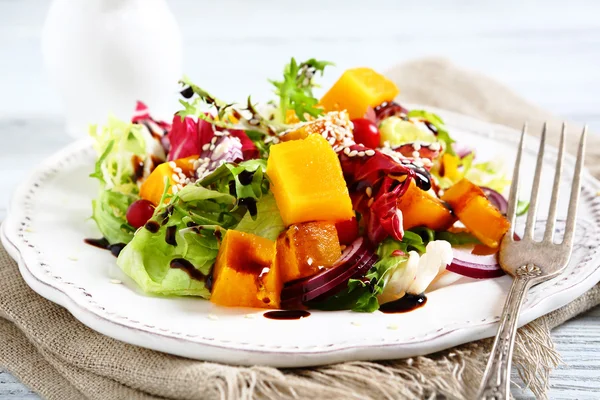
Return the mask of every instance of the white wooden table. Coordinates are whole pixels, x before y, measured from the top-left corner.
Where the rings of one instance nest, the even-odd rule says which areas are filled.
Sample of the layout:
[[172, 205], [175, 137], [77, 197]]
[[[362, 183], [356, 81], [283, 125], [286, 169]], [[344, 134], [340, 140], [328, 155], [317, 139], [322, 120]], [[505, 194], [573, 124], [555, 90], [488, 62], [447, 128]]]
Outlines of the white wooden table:
[[[322, 81], [325, 86], [333, 82], [343, 68], [359, 65], [367, 65], [382, 70], [404, 60], [427, 55], [443, 55], [466, 67], [481, 71], [503, 82], [527, 98], [567, 119], [587, 122], [599, 133], [600, 126], [600, 1], [566, 1], [522, 2], [517, 0], [488, 2], [431, 0], [427, 2], [336, 0], [275, 1], [210, 0], [171, 0], [171, 5], [182, 27], [186, 50], [185, 69], [189, 75], [222, 98], [240, 100], [250, 93], [257, 99], [265, 99], [271, 91], [265, 79], [278, 76], [284, 64], [292, 55], [300, 59], [313, 57], [335, 61], [338, 67]], [[62, 107], [55, 92], [49, 86], [44, 75], [39, 48], [40, 30], [49, 2], [41, 0], [0, 0], [0, 159], [0, 220], [4, 217], [10, 192], [31, 166], [70, 141], [63, 132]], [[596, 399], [600, 390], [600, 307], [554, 330], [553, 336], [566, 364], [552, 375], [550, 397], [554, 399]], [[0, 399], [30, 399], [38, 398], [9, 374], [0, 370]], [[518, 398], [531, 398], [531, 394], [517, 392]]]

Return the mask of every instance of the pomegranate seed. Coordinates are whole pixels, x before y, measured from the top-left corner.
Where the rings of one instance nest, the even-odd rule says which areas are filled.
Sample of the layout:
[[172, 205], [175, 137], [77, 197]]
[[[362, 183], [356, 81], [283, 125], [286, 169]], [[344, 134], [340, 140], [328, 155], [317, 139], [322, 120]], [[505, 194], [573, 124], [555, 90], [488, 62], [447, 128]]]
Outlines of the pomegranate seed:
[[149, 201], [144, 199], [140, 199], [131, 204], [128, 209], [126, 215], [127, 220], [130, 225], [137, 229], [145, 225], [147, 221], [151, 219], [154, 213], [155, 206]]

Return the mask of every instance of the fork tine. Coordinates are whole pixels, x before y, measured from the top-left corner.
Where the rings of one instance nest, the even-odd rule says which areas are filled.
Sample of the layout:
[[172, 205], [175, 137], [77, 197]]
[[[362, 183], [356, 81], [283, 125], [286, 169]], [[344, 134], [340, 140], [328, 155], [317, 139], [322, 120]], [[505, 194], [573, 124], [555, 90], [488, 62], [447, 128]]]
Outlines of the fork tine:
[[554, 180], [550, 205], [546, 228], [544, 235], [544, 241], [547, 242], [552, 243], [554, 237], [554, 233], [556, 220], [557, 202], [558, 202], [560, 182], [562, 173], [562, 167], [564, 155], [566, 128], [566, 123], [563, 123], [560, 140], [558, 158], [557, 158], [555, 175]]
[[541, 178], [545, 145], [547, 128], [547, 124], [544, 123], [539, 145], [538, 156], [530, 200], [529, 209], [527, 216], [524, 238], [532, 238], [535, 229], [535, 225], [540, 182]]
[[524, 144], [524, 141], [527, 130], [527, 123], [525, 123], [523, 127], [516, 157], [512, 180], [508, 203], [507, 217], [510, 223], [510, 227], [506, 235], [510, 240], [513, 240], [515, 217], [518, 199], [518, 192], [520, 169], [521, 157]]
[[581, 177], [584, 163], [586, 138], [587, 134], [587, 124], [583, 130], [580, 140], [575, 171], [574, 173], [568, 212], [566, 227], [563, 243], [569, 246], [572, 246], [572, 242], [574, 235], [579, 196], [580, 196], [581, 186]]

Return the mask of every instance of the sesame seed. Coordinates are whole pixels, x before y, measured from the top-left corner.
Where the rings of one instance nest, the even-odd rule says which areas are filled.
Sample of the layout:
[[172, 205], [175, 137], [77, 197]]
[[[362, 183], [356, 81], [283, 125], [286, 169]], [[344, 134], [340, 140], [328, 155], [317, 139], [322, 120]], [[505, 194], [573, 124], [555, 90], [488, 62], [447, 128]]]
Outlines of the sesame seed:
[[334, 145], [336, 141], [335, 137], [331, 137], [333, 138], [330, 138], [328, 142], [329, 142], [329, 144], [333, 146]]
[[357, 155], [358, 153], [358, 151], [354, 150], [352, 150], [348, 155], [349, 157], [353, 157]]
[[420, 157], [420, 153], [418, 151], [414, 151], [412, 154], [412, 155], [414, 158], [418, 158]]
[[215, 144], [218, 139], [218, 137], [214, 136], [211, 138], [211, 143], [214, 144]]
[[177, 167], [176, 163], [172, 161], [171, 161], [168, 163], [171, 168], [173, 169]]
[[207, 143], [203, 145], [202, 148], [203, 151], [207, 151], [209, 149], [210, 145], [210, 143]]
[[367, 187], [365, 191], [366, 191], [366, 194], [369, 198], [372, 197], [372, 189], [371, 187]]
[[313, 260], [310, 256], [307, 260], [307, 263], [310, 267], [313, 263]]
[[171, 177], [173, 181], [178, 182], [180, 181], [179, 176], [175, 174], [171, 174], [173, 175]]
[[423, 162], [419, 160], [415, 160], [413, 163], [416, 167], [420, 167], [420, 168], [424, 167], [424, 166]]
[[360, 157], [364, 157], [365, 156], [365, 152], [364, 151], [360, 151], [356, 154]]
[[214, 144], [210, 144], [209, 151], [213, 151], [215, 149], [215, 145]]
[[435, 142], [431, 144], [430, 143], [429, 147], [432, 151], [436, 151], [440, 150], [441, 147], [439, 142]]
[[327, 138], [328, 134], [327, 130], [324, 131], [320, 134], [325, 138]]
[[413, 143], [413, 145], [412, 146], [415, 151], [419, 151], [421, 149], [421, 145], [418, 143]]
[[109, 282], [113, 284], [122, 284], [122, 281], [121, 281], [117, 279], [110, 279], [110, 281]]
[[174, 172], [177, 173], [182, 173], [182, 169], [180, 167], [176, 167], [175, 169], [174, 167]]
[[371, 156], [375, 155], [375, 151], [371, 149], [367, 150], [366, 149], [365, 153], [367, 156]]
[[276, 137], [273, 137], [272, 142], [274, 144], [278, 144], [280, 141], [280, 139]]
[[317, 268], [320, 270], [324, 269], [325, 267], [323, 265], [319, 265]]
[[351, 148], [348, 147], [344, 148], [343, 152], [344, 154], [349, 155], [350, 151], [350, 149]]
[[174, 193], [175, 195], [178, 191], [179, 190], [178, 185], [174, 185], [172, 188], [173, 195]]
[[188, 160], [189, 165], [190, 164], [193, 164], [197, 161], [193, 159], [189, 159], [191, 160]]
[[370, 198], [370, 199], [367, 204], [369, 208], [370, 207], [371, 207], [374, 201], [374, 198]]
[[219, 319], [218, 316], [217, 316], [213, 314], [209, 314], [207, 317], [208, 319], [213, 320], [217, 320]]

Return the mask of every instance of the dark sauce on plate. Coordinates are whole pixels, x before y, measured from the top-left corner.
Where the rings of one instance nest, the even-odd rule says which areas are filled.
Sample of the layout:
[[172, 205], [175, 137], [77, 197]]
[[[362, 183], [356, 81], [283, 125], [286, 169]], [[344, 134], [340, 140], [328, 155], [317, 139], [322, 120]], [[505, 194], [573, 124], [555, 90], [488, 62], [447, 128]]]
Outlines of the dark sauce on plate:
[[263, 314], [265, 318], [276, 320], [297, 320], [311, 316], [310, 312], [303, 310], [284, 310], [282, 311], [270, 311]]
[[411, 311], [424, 306], [427, 300], [426, 296], [422, 294], [418, 295], [406, 294], [405, 296], [397, 300], [387, 303], [381, 305], [379, 310], [384, 313], [403, 313]]
[[113, 256], [118, 257], [121, 251], [126, 245], [123, 243], [110, 244], [107, 239], [103, 238], [97, 239], [91, 238], [87, 238], [83, 241], [88, 244], [101, 249], [108, 250], [112, 253]]

